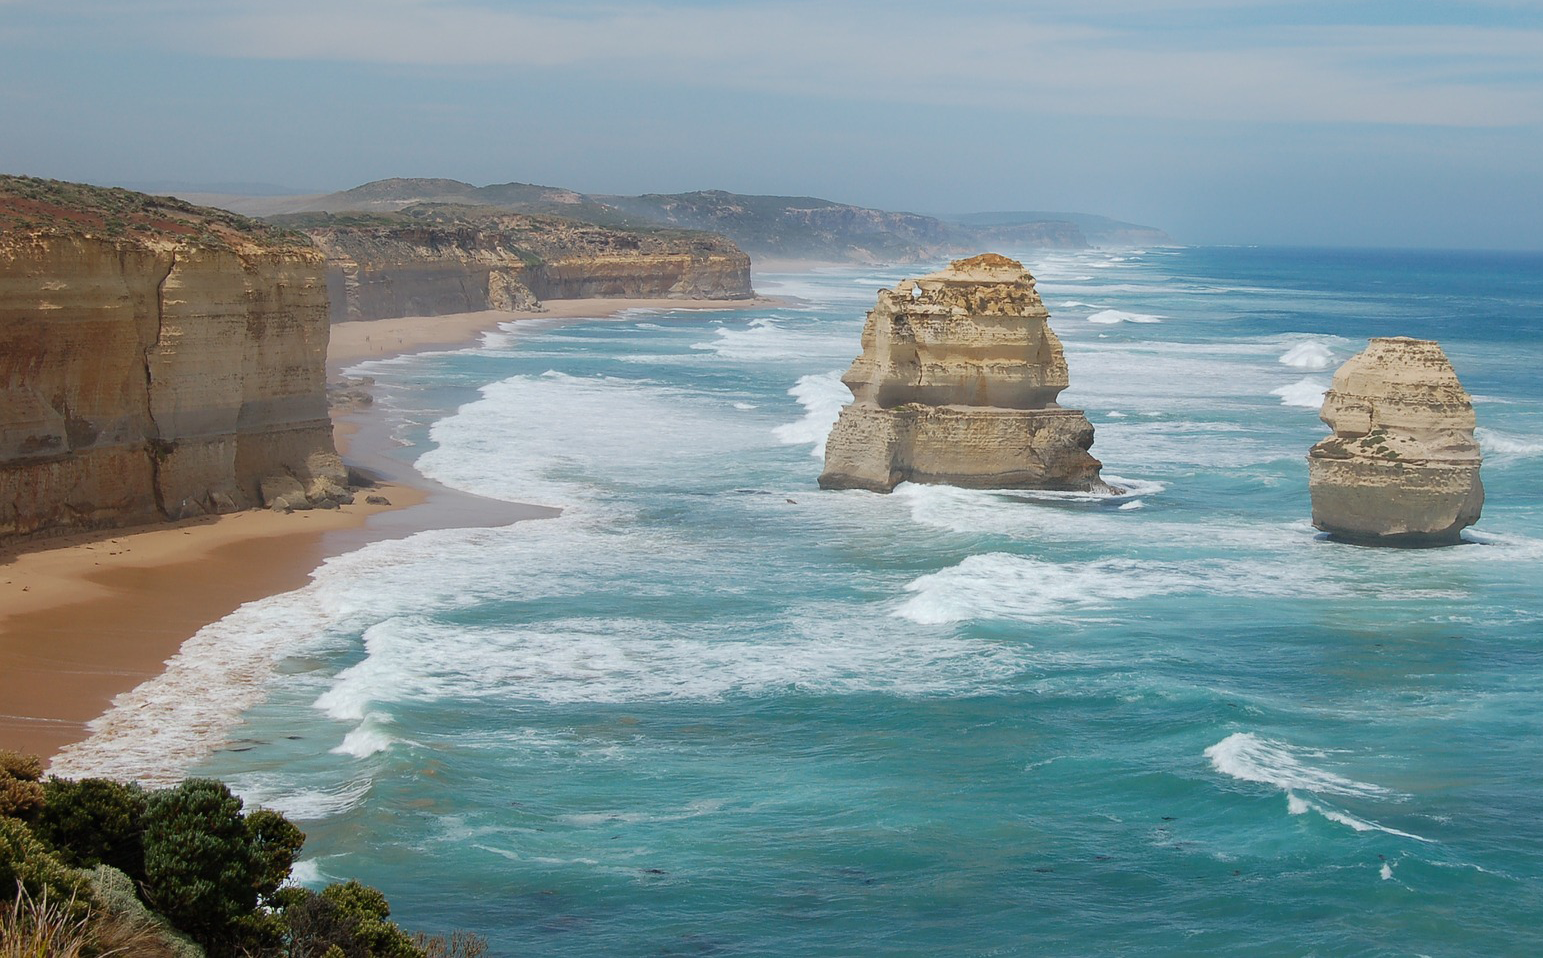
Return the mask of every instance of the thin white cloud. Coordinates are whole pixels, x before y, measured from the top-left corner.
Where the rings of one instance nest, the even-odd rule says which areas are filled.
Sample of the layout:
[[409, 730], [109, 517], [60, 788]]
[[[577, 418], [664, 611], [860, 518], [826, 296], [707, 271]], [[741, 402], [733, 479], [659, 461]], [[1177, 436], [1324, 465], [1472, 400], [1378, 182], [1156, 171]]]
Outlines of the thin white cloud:
[[[458, 0], [270, 0], [260, 5], [228, 0], [161, 0], [148, 39], [220, 56], [454, 68], [469, 66], [552, 73], [570, 70], [632, 84], [662, 83], [902, 105], [908, 102], [996, 104], [1009, 113], [1277, 123], [1372, 123], [1438, 126], [1522, 126], [1543, 123], [1543, 30], [1473, 27], [1299, 25], [1270, 29], [1244, 26], [1148, 32], [1124, 25], [1120, 12], [1152, 20], [1151, 4], [1129, 0], [1025, 5], [983, 2], [962, 13], [918, 5], [770, 0], [712, 6], [671, 4], [494, 6]], [[1265, 0], [1180, 0], [1164, 10], [1265, 8]]]

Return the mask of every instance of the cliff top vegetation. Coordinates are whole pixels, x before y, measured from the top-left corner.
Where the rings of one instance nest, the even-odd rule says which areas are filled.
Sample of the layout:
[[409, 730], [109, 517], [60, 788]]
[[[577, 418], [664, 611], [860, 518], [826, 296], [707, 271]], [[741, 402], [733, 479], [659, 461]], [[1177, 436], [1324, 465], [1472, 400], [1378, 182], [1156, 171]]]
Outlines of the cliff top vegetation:
[[308, 249], [311, 245], [306, 235], [221, 209], [197, 206], [169, 196], [155, 196], [124, 189], [0, 173], [0, 241], [20, 236], [52, 235], [96, 237], [145, 245], [194, 243], [223, 248], [259, 247], [281, 249]]
[[437, 245], [451, 244], [471, 248], [499, 247], [526, 251], [537, 259], [596, 252], [635, 251], [642, 254], [688, 251], [704, 253], [739, 254], [738, 248], [731, 241], [715, 233], [653, 225], [593, 223], [557, 215], [515, 212], [487, 206], [421, 202], [392, 212], [316, 212], [280, 215], [270, 218], [276, 225], [317, 235], [325, 233], [338, 240], [349, 236], [357, 240], [401, 240]]

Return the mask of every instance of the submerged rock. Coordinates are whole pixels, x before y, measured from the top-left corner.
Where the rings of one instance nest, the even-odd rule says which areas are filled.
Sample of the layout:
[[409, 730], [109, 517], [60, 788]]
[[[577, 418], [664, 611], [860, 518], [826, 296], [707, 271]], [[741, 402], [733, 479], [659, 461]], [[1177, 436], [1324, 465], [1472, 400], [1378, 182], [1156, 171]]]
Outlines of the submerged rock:
[[1481, 450], [1474, 436], [1475, 418], [1472, 403], [1439, 345], [1432, 341], [1395, 337], [1371, 339], [1368, 348], [1345, 363], [1335, 374], [1319, 416], [1335, 433], [1312, 447], [1308, 460], [1314, 526], [1340, 539], [1366, 544], [1425, 546], [1458, 543], [1460, 530], [1479, 520], [1484, 496], [1480, 475]]
[[857, 488], [888, 492], [901, 481], [948, 484], [979, 488], [1032, 488], [1085, 491], [1109, 489], [1099, 478], [1100, 462], [1089, 454], [1094, 430], [1082, 411], [1060, 408], [1054, 400], [1068, 384], [1067, 364], [1031, 275], [1016, 261], [991, 253], [953, 262], [948, 269], [879, 292], [877, 305], [869, 312], [862, 336], [862, 352], [843, 378], [855, 398], [842, 412], [827, 441], [825, 469], [818, 481], [823, 488]]

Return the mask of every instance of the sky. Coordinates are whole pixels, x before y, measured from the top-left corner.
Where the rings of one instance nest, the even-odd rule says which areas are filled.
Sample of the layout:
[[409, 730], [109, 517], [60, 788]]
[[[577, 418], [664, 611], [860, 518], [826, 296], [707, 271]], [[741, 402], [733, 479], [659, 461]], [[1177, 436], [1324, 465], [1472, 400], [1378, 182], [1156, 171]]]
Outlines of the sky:
[[390, 176], [450, 177], [480, 185], [518, 180], [601, 194], [704, 190], [803, 195], [924, 214], [1050, 209], [1094, 213], [1160, 227], [1186, 243], [1543, 249], [1543, 0], [1035, 0], [947, 3], [912, 0], [709, 0], [520, 2], [509, 0], [0, 0], [0, 171], [90, 182], [221, 189], [228, 184], [271, 184], [297, 192], [331, 191]]

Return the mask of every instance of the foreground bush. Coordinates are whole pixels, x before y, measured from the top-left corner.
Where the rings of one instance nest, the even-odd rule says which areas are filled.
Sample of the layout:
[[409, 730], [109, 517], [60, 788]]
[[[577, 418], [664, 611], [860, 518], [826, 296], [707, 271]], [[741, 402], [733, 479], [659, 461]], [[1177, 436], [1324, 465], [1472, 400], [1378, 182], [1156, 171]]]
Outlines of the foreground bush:
[[18, 883], [15, 898], [9, 903], [0, 903], [0, 958], [75, 958], [84, 954], [102, 954], [90, 949], [94, 939], [89, 930], [90, 915], [76, 908], [73, 900], [62, 902], [51, 900], [46, 890], [34, 898]]
[[124, 954], [158, 958], [219, 958], [477, 958], [487, 952], [485, 939], [460, 932], [447, 938], [410, 937], [390, 919], [390, 908], [382, 892], [354, 881], [331, 885], [319, 892], [285, 885], [306, 836], [278, 812], [260, 809], [243, 814], [243, 802], [218, 780], [190, 779], [173, 788], [148, 792], [138, 786], [99, 779], [40, 781], [39, 761], [0, 751], [0, 896], [15, 893], [10, 903], [0, 898], [0, 958]]
[[0, 889], [5, 889], [0, 894], [19, 895], [34, 901], [50, 900], [56, 907], [65, 908], [73, 918], [86, 914], [93, 897], [89, 885], [80, 873], [66, 866], [20, 821], [14, 818], [0, 816]]
[[145, 878], [143, 843], [144, 820], [148, 797], [144, 789], [135, 784], [95, 778], [73, 781], [51, 777], [42, 787], [44, 804], [32, 826], [34, 833], [57, 849], [60, 859], [69, 865], [80, 868], [109, 865], [140, 881]]
[[39, 782], [42, 772], [41, 761], [35, 756], [25, 756], [6, 750], [0, 750], [0, 815], [29, 821], [42, 806], [44, 801], [43, 789]]

